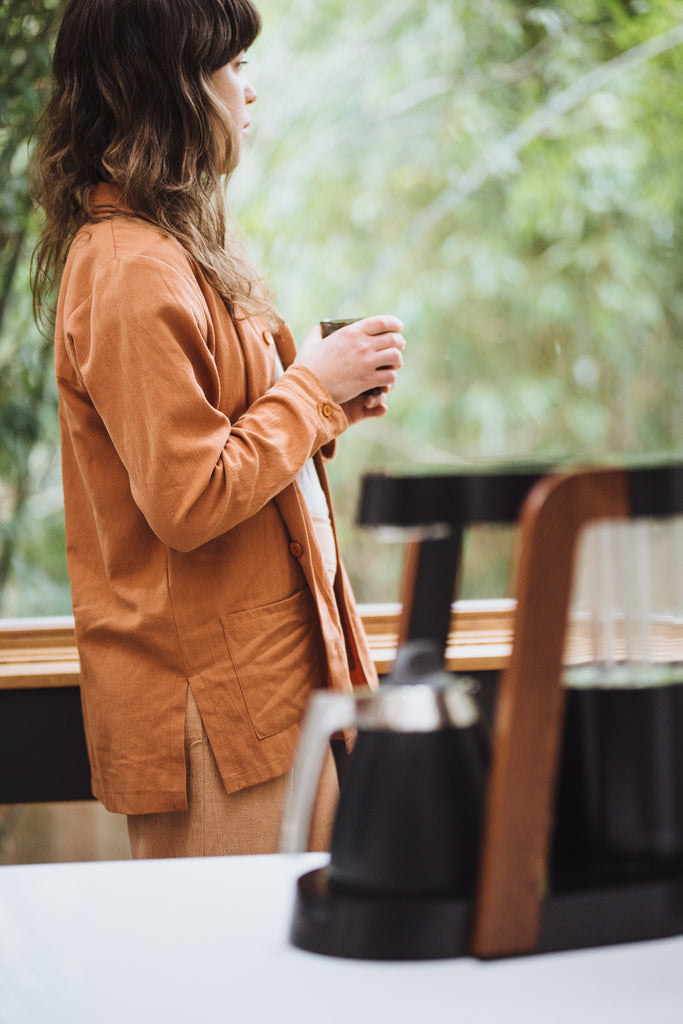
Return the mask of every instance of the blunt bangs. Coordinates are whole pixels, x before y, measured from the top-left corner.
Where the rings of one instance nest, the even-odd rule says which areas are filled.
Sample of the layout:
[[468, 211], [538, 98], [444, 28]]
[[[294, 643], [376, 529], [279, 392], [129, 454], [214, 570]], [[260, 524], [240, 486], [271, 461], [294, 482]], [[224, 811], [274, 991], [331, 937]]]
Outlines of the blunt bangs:
[[249, 0], [219, 0], [216, 4], [216, 23], [211, 45], [204, 64], [204, 69], [209, 72], [214, 72], [231, 61], [240, 53], [249, 49], [259, 34], [261, 27], [261, 17], [255, 5]]

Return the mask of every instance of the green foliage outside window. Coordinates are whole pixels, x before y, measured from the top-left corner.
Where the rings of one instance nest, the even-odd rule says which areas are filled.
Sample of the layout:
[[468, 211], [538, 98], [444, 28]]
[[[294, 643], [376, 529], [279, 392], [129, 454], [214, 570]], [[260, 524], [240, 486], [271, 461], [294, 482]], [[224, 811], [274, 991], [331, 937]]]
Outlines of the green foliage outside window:
[[[353, 528], [360, 475], [368, 468], [459, 467], [486, 460], [570, 460], [683, 450], [683, 295], [681, 167], [683, 163], [683, 3], [679, 0], [556, 0], [542, 4], [508, 0], [261, 0], [265, 29], [249, 56], [248, 75], [259, 93], [248, 150], [230, 186], [234, 216], [278, 295], [279, 307], [299, 337], [320, 318], [395, 311], [406, 324], [406, 364], [384, 420], [356, 427], [342, 438], [331, 471], [345, 557], [361, 601], [397, 599], [398, 553]], [[51, 353], [31, 324], [27, 266], [37, 227], [27, 199], [27, 143], [41, 105], [58, 2], [6, 0], [0, 5], [0, 243], [0, 613], [7, 615], [69, 612], [64, 568]], [[489, 534], [474, 562], [465, 596], [492, 596], [504, 586], [506, 543]]]
[[63, 553], [64, 545], [58, 461], [58, 433], [51, 343], [42, 337], [33, 324], [29, 274], [31, 252], [36, 240], [36, 219], [30, 202], [29, 175], [31, 140], [49, 88], [50, 49], [62, 4], [57, 0], [1, 0], [0, 15], [0, 614], [8, 615], [69, 613], [68, 585]]

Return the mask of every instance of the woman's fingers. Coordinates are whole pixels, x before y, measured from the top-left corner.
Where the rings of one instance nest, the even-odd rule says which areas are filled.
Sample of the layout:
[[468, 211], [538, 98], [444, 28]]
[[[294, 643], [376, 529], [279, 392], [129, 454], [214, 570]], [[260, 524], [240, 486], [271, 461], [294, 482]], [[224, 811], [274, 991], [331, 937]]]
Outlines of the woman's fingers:
[[323, 339], [318, 328], [309, 331], [295, 361], [307, 366], [317, 374], [337, 401], [344, 403], [353, 397], [374, 387], [384, 386], [388, 389], [395, 385], [397, 372], [403, 364], [402, 353], [406, 344], [402, 334], [403, 325], [399, 318], [386, 315], [365, 318], [340, 329]]
[[356, 322], [355, 326], [360, 327], [368, 334], [373, 335], [378, 335], [392, 332], [400, 335], [404, 328], [402, 321], [393, 315], [379, 315], [366, 318]]

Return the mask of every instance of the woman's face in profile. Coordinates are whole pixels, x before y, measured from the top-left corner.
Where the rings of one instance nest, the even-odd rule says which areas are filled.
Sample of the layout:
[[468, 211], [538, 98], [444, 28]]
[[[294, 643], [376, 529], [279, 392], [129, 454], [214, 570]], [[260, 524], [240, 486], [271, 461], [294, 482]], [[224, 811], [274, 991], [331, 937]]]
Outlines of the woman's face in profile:
[[214, 90], [227, 107], [240, 134], [240, 138], [242, 142], [246, 139], [250, 122], [247, 106], [256, 100], [257, 94], [244, 74], [245, 58], [244, 50], [230, 62], [211, 74], [211, 82]]

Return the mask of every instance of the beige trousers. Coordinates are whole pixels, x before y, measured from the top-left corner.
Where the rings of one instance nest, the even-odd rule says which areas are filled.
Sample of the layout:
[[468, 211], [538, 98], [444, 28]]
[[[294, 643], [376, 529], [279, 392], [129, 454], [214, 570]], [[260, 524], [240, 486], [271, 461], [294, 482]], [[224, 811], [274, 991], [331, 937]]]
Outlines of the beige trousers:
[[[290, 781], [289, 774], [230, 794], [226, 793], [193, 696], [188, 686], [185, 738], [189, 807], [188, 811], [128, 815], [128, 831], [133, 858], [163, 858], [276, 853], [278, 848], [281, 819]], [[309, 842], [309, 850], [328, 850], [338, 795], [338, 783], [333, 757], [329, 754], [322, 774]]]

